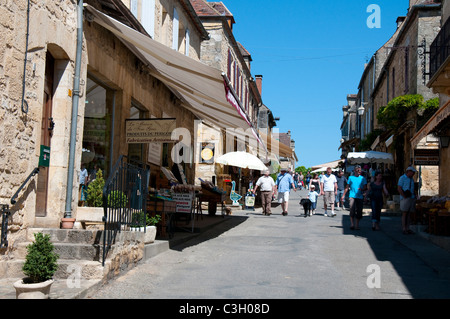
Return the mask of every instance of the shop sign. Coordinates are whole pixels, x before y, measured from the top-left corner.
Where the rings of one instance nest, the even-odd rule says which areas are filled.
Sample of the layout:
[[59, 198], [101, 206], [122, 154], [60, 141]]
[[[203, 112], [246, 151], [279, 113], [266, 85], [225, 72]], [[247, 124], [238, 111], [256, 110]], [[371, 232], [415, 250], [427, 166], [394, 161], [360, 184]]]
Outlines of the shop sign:
[[418, 149], [414, 150], [414, 164], [416, 165], [431, 166], [438, 166], [440, 163], [439, 149]]
[[176, 128], [176, 119], [170, 119], [126, 119], [126, 144], [136, 144], [159, 143], [173, 143], [172, 137], [172, 133]]
[[191, 213], [193, 198], [193, 193], [173, 193], [172, 195], [172, 199], [177, 202], [176, 203], [176, 212], [179, 213]]

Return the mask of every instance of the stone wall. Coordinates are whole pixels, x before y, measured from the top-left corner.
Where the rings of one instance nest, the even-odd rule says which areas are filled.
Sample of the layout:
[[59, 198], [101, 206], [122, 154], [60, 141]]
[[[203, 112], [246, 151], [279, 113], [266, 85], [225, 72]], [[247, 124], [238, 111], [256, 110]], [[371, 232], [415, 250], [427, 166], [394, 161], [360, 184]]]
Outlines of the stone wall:
[[[0, 203], [9, 204], [11, 197], [38, 164], [40, 150], [42, 115], [44, 95], [44, 83], [47, 51], [55, 60], [53, 96], [53, 110], [52, 114], [55, 124], [51, 145], [49, 177], [51, 181], [48, 191], [48, 212], [44, 224], [50, 226], [59, 227], [59, 221], [64, 211], [66, 187], [71, 106], [71, 98], [69, 91], [73, 86], [73, 78], [76, 41], [76, 4], [75, 0], [49, 1], [31, 1], [30, 12], [27, 63], [25, 79], [25, 99], [28, 105], [28, 113], [22, 112], [22, 85], [27, 29], [27, 1], [7, 0], [0, 8], [0, 42], [4, 44], [0, 48], [0, 133]], [[36, 178], [32, 178], [18, 197], [18, 203], [11, 208], [12, 212], [11, 222], [8, 228], [11, 233], [8, 237], [11, 246], [24, 238], [23, 229], [41, 222], [35, 216], [36, 194]]]

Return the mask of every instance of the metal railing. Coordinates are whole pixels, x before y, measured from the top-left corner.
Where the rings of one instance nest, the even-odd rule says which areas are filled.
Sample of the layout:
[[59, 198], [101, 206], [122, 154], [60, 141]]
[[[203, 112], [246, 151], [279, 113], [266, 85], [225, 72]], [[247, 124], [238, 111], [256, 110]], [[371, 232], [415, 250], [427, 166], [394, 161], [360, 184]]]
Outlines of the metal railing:
[[149, 167], [147, 165], [134, 161], [133, 164], [128, 161], [126, 156], [120, 156], [104, 186], [103, 191], [103, 203], [104, 213], [103, 220], [104, 224], [103, 245], [103, 259], [102, 264], [104, 266], [108, 253], [115, 241], [117, 234], [123, 230], [127, 230], [130, 226], [139, 227], [145, 227], [146, 217], [146, 203], [148, 192]]
[[433, 42], [430, 47], [430, 77], [431, 79], [450, 55], [450, 19], [447, 20], [441, 30], [438, 34]]
[[[7, 234], [7, 230], [9, 218], [11, 216], [11, 212], [8, 204], [3, 204], [1, 210], [2, 219], [1, 222], [1, 235], [0, 248], [7, 248], [8, 246]], [[10, 201], [12, 205], [16, 204], [16, 199], [21, 191], [32, 177], [39, 173], [39, 167], [36, 167], [29, 175], [16, 192], [13, 196]]]

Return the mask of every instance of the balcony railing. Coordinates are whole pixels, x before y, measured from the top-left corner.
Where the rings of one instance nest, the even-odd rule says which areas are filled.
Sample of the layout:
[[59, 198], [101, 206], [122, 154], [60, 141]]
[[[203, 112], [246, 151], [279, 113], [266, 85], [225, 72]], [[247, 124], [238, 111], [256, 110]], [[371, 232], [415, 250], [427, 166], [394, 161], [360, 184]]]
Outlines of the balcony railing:
[[436, 37], [430, 48], [430, 77], [432, 78], [450, 55], [450, 19], [447, 20], [441, 30]]

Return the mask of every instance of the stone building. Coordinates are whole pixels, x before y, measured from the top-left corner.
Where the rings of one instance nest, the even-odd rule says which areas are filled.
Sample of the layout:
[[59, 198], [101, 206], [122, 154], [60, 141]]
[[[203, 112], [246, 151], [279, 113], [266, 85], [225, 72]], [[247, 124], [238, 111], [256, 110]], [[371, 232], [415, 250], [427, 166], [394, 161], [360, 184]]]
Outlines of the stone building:
[[[261, 94], [251, 73], [251, 55], [242, 44], [238, 42], [233, 33], [233, 27], [235, 20], [233, 15], [222, 2], [209, 2], [202, 0], [191, 0], [192, 5], [203, 24], [209, 35], [209, 39], [202, 42], [200, 57], [202, 62], [223, 72], [224, 82], [236, 102], [246, 115], [250, 123], [250, 128], [218, 127], [214, 122], [203, 121], [199, 123], [197, 134], [198, 139], [196, 144], [197, 148], [194, 156], [200, 160], [196, 173], [196, 177], [214, 182], [223, 189], [227, 189], [231, 186], [223, 182], [224, 178], [235, 180], [242, 178], [242, 183], [236, 183], [244, 188], [237, 192], [245, 192], [247, 184], [253, 173], [249, 170], [241, 170], [235, 167], [228, 167], [214, 164], [214, 159], [228, 152], [243, 151], [256, 155], [266, 156], [265, 142], [261, 140], [258, 130], [258, 115], [262, 102]], [[214, 158], [203, 158], [202, 153], [206, 149], [213, 150]]]
[[449, 180], [450, 172], [450, 150], [449, 146], [450, 134], [450, 83], [448, 79], [448, 73], [450, 69], [449, 60], [448, 48], [450, 44], [447, 36], [450, 31], [450, 1], [444, 0], [442, 3], [442, 12], [441, 29], [431, 45], [430, 52], [430, 79], [426, 86], [433, 89], [434, 93], [439, 94], [440, 105], [438, 110], [420, 130], [415, 134], [411, 140], [412, 147], [416, 149], [420, 148], [420, 145], [432, 138], [438, 142], [439, 150], [430, 156], [432, 160], [436, 161], [436, 156], [439, 163], [439, 196], [450, 196], [450, 184]]
[[[0, 7], [0, 38], [5, 45], [0, 48], [0, 144], [0, 204], [9, 204], [14, 194], [19, 190], [16, 204], [10, 206], [11, 214], [7, 230], [8, 245], [1, 250], [1, 261], [12, 259], [19, 245], [28, 240], [27, 230], [36, 228], [59, 229], [62, 217], [77, 218], [82, 209], [78, 207], [80, 166], [84, 164], [89, 170], [95, 165], [102, 169], [106, 178], [110, 175], [117, 160], [122, 156], [142, 162], [150, 167], [149, 187], [169, 186], [161, 168], [171, 168], [175, 161], [171, 151], [179, 144], [187, 145], [183, 149], [186, 161], [180, 162], [187, 183], [194, 184], [196, 165], [189, 157], [197, 133], [196, 122], [202, 120], [213, 122], [222, 128], [251, 127], [251, 123], [226, 99], [222, 72], [200, 62], [200, 44], [208, 35], [188, 1], [144, 1], [94, 0], [80, 1], [9, 1]], [[153, 119], [174, 118], [181, 137], [175, 136], [173, 143], [152, 143], [128, 144], [126, 137], [126, 121], [132, 119]], [[154, 13], [153, 25], [146, 17]], [[1, 263], [0, 273], [5, 274], [5, 265]], [[73, 149], [73, 171], [71, 168], [71, 149]], [[79, 79], [74, 77], [79, 66]], [[77, 32], [81, 32], [82, 38], [78, 41]]]
[[[378, 124], [377, 115], [381, 107], [385, 106], [395, 98], [404, 95], [419, 94], [427, 101], [437, 96], [425, 85], [429, 61], [426, 53], [439, 30], [441, 9], [440, 3], [425, 1], [411, 1], [407, 17], [400, 17], [397, 21], [398, 27], [396, 33], [381, 50], [387, 50], [387, 55], [384, 63], [378, 63], [375, 75], [379, 74], [375, 81], [370, 83], [368, 81], [372, 76], [362, 78], [360, 88], [358, 105], [365, 106], [365, 112], [361, 119], [361, 126], [362, 136], [366, 136], [375, 130], [379, 131], [378, 138], [371, 143], [371, 149], [392, 153], [394, 157], [394, 175], [397, 179], [407, 167], [414, 164], [414, 150], [411, 146], [410, 140], [419, 128], [418, 116], [416, 112], [410, 112], [399, 127], [394, 130], [387, 130]], [[437, 166], [420, 166], [422, 182], [422, 195], [431, 195], [437, 191], [436, 185], [432, 181], [437, 174]], [[430, 140], [426, 146], [430, 148], [436, 147], [435, 141]]]

